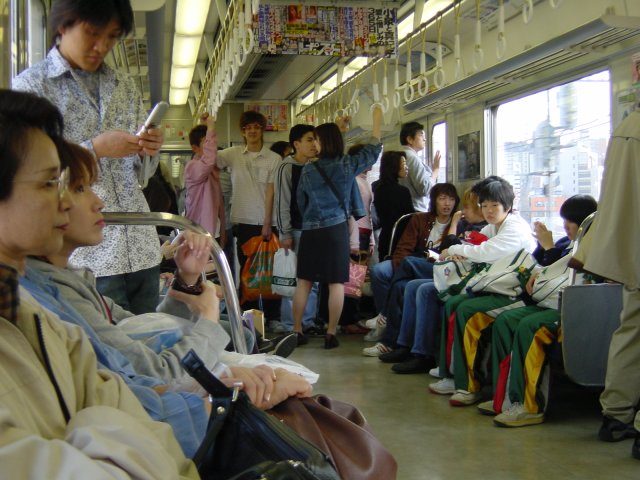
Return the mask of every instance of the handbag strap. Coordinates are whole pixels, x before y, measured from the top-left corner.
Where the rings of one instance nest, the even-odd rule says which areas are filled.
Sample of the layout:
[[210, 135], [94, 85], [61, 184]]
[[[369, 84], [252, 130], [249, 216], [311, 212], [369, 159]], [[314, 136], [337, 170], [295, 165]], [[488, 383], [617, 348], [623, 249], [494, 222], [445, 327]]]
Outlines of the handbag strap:
[[318, 165], [317, 161], [311, 163], [318, 171], [323, 178], [326, 184], [327, 184], [338, 201], [340, 206], [344, 210], [346, 220], [348, 221], [349, 217], [348, 213], [345, 206], [343, 199], [339, 194], [336, 188], [331, 180], [323, 169]]

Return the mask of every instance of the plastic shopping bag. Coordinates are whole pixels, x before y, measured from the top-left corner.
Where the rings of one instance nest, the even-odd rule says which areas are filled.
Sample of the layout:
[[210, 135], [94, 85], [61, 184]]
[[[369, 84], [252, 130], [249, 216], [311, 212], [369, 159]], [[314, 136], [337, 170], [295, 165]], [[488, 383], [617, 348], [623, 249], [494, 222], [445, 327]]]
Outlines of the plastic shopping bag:
[[296, 283], [297, 258], [295, 252], [291, 249], [279, 248], [274, 256], [272, 283], [271, 287], [272, 293], [287, 297], [292, 297], [295, 291]]
[[261, 236], [256, 236], [251, 238], [241, 246], [242, 250], [247, 257], [247, 260], [244, 265], [241, 274], [241, 292], [242, 298], [241, 302], [263, 299], [276, 299], [280, 297], [272, 292], [271, 287], [274, 256], [279, 247], [279, 243], [276, 236], [272, 235], [270, 241], [264, 241]]

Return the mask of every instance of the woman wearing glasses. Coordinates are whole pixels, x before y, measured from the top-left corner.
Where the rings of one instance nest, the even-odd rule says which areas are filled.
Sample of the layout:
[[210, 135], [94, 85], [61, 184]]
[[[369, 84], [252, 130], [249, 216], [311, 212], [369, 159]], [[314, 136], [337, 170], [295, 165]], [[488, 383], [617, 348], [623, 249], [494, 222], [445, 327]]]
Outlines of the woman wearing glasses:
[[79, 328], [66, 325], [35, 302], [32, 297], [18, 287], [18, 278], [24, 271], [27, 256], [49, 255], [60, 249], [69, 220], [68, 211], [73, 204], [66, 191], [66, 174], [62, 174], [56, 145], [63, 131], [62, 117], [57, 109], [47, 101], [29, 94], [2, 90], [0, 96], [0, 331], [0, 461], [4, 478], [67, 478], [78, 477], [197, 478], [195, 467], [185, 458], [168, 425], [152, 421], [121, 379], [104, 371], [97, 372], [95, 355], [89, 341]]

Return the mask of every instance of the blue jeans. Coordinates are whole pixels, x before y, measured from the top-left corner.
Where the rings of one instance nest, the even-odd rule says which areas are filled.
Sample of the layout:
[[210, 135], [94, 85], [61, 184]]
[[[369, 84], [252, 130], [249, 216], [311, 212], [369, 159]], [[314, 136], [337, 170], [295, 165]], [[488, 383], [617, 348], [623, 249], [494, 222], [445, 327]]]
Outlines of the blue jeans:
[[402, 318], [397, 344], [401, 346], [410, 347], [412, 353], [438, 358], [438, 343], [439, 339], [438, 330], [440, 323], [440, 303], [435, 285], [431, 279], [418, 279], [408, 282], [405, 289]]
[[382, 312], [387, 318], [387, 327], [381, 340], [382, 343], [388, 346], [395, 345], [400, 330], [405, 292], [405, 288], [408, 282], [415, 279], [431, 279], [433, 276], [433, 264], [424, 258], [408, 256], [404, 258], [394, 272], [391, 281], [391, 285], [387, 295], [386, 302]]
[[385, 305], [388, 292], [391, 285], [391, 280], [393, 276], [393, 268], [391, 260], [385, 260], [373, 266], [370, 270], [371, 285], [376, 312], [384, 314], [383, 312]]
[[159, 265], [151, 268], [129, 273], [96, 278], [96, 286], [99, 292], [104, 296], [112, 299], [113, 301], [124, 309], [138, 315], [155, 311], [159, 301], [159, 282], [160, 268]]

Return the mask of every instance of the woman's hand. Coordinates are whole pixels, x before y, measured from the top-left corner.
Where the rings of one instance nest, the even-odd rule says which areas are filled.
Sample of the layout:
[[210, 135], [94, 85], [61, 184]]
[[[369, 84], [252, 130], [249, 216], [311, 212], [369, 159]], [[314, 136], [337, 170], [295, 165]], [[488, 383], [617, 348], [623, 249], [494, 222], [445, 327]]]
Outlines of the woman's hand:
[[194, 295], [175, 290], [172, 288], [169, 290], [168, 295], [178, 301], [185, 304], [193, 315], [202, 317], [215, 323], [219, 322], [220, 312], [220, 304], [221, 292], [216, 285], [208, 281], [202, 282], [202, 293], [199, 295]]
[[276, 368], [275, 373], [277, 379], [274, 392], [271, 398], [271, 407], [272, 407], [292, 396], [300, 398], [310, 397], [313, 392], [313, 387], [305, 378], [282, 368]]
[[120, 158], [141, 153], [142, 149], [139, 144], [140, 138], [125, 131], [111, 130], [103, 133], [92, 139], [93, 148], [98, 158]]
[[271, 408], [272, 404], [272, 397], [275, 387], [277, 377], [273, 369], [265, 365], [260, 365], [252, 368], [240, 367], [230, 367], [233, 376], [220, 380], [230, 388], [239, 382], [242, 384], [242, 389], [247, 395], [252, 403], [257, 407], [263, 409]]
[[446, 249], [441, 252], [440, 251], [439, 261], [443, 261], [447, 259], [449, 255], [448, 250], [449, 249]]
[[526, 285], [526, 290], [529, 295], [532, 295], [534, 283], [540, 272], [534, 272], [530, 277]]
[[137, 136], [141, 155], [147, 155], [152, 156], [157, 155], [164, 141], [164, 138], [162, 130], [157, 128], [153, 128], [145, 131]]
[[212, 244], [212, 240], [210, 236], [198, 234], [188, 230], [185, 230], [171, 243], [178, 246], [175, 252], [174, 257], [180, 277], [185, 283], [190, 284], [195, 283], [200, 275], [204, 270], [206, 265], [209, 260]]
[[541, 222], [534, 222], [534, 232], [538, 242], [544, 250], [548, 250], [554, 247], [552, 232], [548, 230], [545, 224]]
[[272, 233], [272, 228], [270, 224], [264, 224], [262, 227], [261, 231], [261, 235], [264, 241], [269, 241], [271, 238], [273, 231]]

